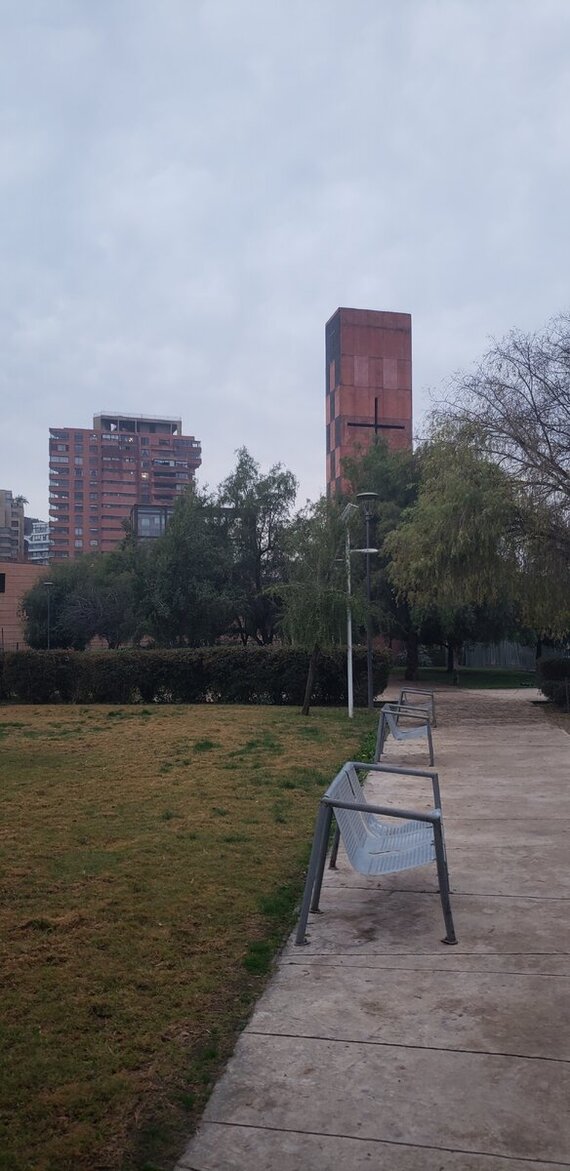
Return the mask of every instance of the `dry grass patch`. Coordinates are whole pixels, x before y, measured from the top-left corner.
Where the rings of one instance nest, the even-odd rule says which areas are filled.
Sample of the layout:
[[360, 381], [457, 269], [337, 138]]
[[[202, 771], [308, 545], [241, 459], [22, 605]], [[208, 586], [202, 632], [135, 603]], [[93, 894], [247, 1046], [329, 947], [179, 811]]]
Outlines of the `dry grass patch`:
[[96, 708], [0, 708], [0, 763], [4, 817], [0, 840], [3, 1009], [1, 1035], [0, 1169], [8, 1171], [126, 1171], [172, 1166], [264, 981], [276, 946], [287, 929], [302, 880], [318, 796], [341, 761], [355, 754], [372, 721], [362, 712], [350, 726], [343, 711], [318, 710], [306, 721], [294, 709], [221, 707]]

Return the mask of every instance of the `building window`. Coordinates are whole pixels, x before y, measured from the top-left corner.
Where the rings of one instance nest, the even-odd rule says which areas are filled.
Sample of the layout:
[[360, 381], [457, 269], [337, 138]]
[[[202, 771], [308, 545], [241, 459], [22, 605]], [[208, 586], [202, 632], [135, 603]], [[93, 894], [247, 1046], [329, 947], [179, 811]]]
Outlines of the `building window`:
[[91, 539], [89, 543], [90, 545], [90, 547], [97, 547], [98, 545], [98, 540], [96, 539]]
[[75, 532], [75, 536], [79, 536], [83, 534], [83, 528], [81, 527], [76, 527], [74, 531]]
[[5, 587], [6, 577], [5, 573], [0, 573], [0, 593], [5, 593]]
[[79, 456], [75, 455], [74, 460], [75, 465], [82, 465], [83, 463], [83, 456]]
[[82, 539], [76, 539], [74, 542], [74, 546], [77, 550], [77, 548], [81, 548], [83, 547], [83, 543]]

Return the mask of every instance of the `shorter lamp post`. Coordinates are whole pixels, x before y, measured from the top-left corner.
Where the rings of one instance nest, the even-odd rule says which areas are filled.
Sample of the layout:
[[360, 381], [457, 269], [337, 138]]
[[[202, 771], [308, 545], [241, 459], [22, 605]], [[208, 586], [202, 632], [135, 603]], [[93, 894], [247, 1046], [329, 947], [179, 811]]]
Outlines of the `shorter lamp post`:
[[370, 554], [378, 551], [370, 549], [370, 522], [372, 515], [372, 508], [374, 503], [378, 498], [378, 494], [374, 492], [362, 492], [357, 494], [357, 500], [363, 506], [366, 530], [366, 586], [368, 612], [367, 617], [367, 676], [368, 708], [372, 711], [374, 704], [372, 649], [371, 600], [370, 567]]
[[51, 633], [50, 620], [51, 616], [50, 607], [50, 598], [51, 588], [54, 583], [50, 580], [45, 580], [43, 584], [47, 591], [47, 650], [50, 650], [50, 641]]

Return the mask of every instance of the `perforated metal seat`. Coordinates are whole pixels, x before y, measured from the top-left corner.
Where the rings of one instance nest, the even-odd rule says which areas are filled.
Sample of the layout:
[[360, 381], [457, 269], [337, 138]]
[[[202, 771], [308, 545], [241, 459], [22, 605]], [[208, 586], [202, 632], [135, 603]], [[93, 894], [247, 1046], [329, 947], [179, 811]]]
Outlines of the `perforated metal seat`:
[[[435, 860], [434, 834], [431, 825], [420, 821], [407, 821], [400, 825], [382, 822], [374, 813], [355, 813], [353, 809], [335, 808], [335, 817], [343, 844], [352, 865], [360, 873], [372, 875], [396, 872], [427, 864]], [[363, 803], [365, 799], [354, 764], [349, 761], [326, 792], [341, 801]]]
[[[386, 703], [381, 709], [378, 727], [374, 760], [378, 762], [381, 758], [388, 735], [391, 734], [396, 741], [403, 742], [415, 739], [426, 739], [430, 765], [434, 764], [433, 740], [431, 730], [430, 719], [425, 709], [398, 703]], [[404, 721], [413, 721], [408, 724]]]
[[[321, 799], [296, 937], [296, 944], [304, 943], [309, 910], [314, 912], [318, 909], [331, 823], [333, 812], [337, 825], [330, 865], [335, 866], [339, 840], [343, 843], [349, 862], [359, 873], [371, 877], [416, 868], [436, 861], [441, 901], [447, 935], [444, 943], [456, 943], [451, 909], [438, 776], [436, 772], [357, 762], [347, 762], [339, 772]], [[428, 812], [419, 812], [367, 802], [358, 778], [358, 770], [383, 774], [429, 778], [432, 785], [435, 808]], [[387, 822], [379, 818], [393, 819]]]

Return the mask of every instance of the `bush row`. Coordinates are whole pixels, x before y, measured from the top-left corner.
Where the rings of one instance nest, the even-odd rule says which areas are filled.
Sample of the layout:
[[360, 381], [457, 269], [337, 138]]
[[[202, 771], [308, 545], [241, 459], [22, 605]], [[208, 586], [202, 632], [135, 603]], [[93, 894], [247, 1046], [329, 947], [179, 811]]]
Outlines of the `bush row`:
[[[7, 652], [0, 656], [0, 701], [30, 703], [179, 703], [302, 704], [308, 665], [308, 653], [290, 648], [259, 648], [215, 647], [198, 650], [128, 650], [93, 652], [60, 651], [31, 651]], [[311, 702], [317, 705], [343, 705], [347, 699], [346, 656], [342, 650], [320, 655]], [[364, 648], [354, 648], [354, 704], [365, 706], [367, 692], [366, 653]], [[388, 677], [389, 657], [382, 653], [374, 653], [374, 680], [376, 695], [385, 689]]]
[[540, 689], [546, 697], [561, 707], [570, 707], [570, 657], [553, 657], [538, 660], [537, 669]]

